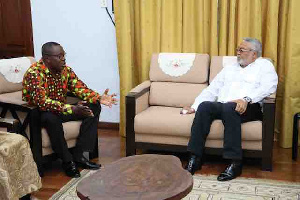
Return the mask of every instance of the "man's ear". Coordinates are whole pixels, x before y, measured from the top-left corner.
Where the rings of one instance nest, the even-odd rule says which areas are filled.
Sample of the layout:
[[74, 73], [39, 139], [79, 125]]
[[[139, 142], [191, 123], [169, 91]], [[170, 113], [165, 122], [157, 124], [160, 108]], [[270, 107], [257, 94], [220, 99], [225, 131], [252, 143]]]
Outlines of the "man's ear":
[[42, 58], [44, 62], [49, 62], [49, 57], [47, 56], [43, 56]]
[[253, 54], [254, 52], [253, 56], [253, 60], [254, 59], [258, 58], [258, 52], [254, 51]]

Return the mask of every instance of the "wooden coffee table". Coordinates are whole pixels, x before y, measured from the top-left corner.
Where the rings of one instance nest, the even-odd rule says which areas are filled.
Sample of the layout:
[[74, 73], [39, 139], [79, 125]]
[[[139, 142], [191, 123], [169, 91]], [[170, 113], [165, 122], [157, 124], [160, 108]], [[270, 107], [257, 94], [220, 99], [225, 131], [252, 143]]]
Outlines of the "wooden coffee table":
[[118, 200], [133, 200], [137, 199], [142, 200], [180, 199], [186, 196], [192, 189], [193, 183], [193, 179], [191, 174], [182, 168], [181, 162], [177, 157], [168, 155], [158, 155], [147, 154], [143, 155], [137, 155], [123, 158], [106, 166], [80, 182], [77, 186], [77, 194], [80, 199], [88, 199], [92, 200], [95, 199], [99, 200], [103, 199]]

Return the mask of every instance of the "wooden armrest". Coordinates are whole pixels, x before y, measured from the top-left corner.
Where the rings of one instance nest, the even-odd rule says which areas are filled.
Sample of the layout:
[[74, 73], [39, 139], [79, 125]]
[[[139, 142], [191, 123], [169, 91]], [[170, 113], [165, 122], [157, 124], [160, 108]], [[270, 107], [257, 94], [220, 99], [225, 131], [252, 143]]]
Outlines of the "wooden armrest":
[[137, 86], [133, 89], [127, 94], [125, 99], [126, 101], [126, 112], [130, 112], [135, 115], [141, 112], [149, 107], [149, 97], [150, 85], [150, 81], [146, 81], [141, 84]]
[[126, 95], [126, 99], [127, 97], [130, 98], [135, 98], [136, 99], [140, 97], [144, 94], [150, 91], [150, 86], [149, 88], [145, 88], [145, 89], [139, 92], [130, 92]]
[[140, 84], [131, 90], [126, 96], [126, 97], [133, 98], [131, 97], [137, 98], [141, 96], [149, 91], [150, 91], [150, 86], [151, 82], [149, 81], [144, 81], [144, 82]]

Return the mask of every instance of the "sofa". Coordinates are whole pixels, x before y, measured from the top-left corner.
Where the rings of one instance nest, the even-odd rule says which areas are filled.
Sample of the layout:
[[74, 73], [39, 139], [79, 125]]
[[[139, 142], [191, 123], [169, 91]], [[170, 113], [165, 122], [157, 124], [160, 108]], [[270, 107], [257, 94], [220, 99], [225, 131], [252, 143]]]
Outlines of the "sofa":
[[[22, 100], [22, 82], [15, 83], [8, 81], [0, 72], [0, 110], [1, 112], [0, 117], [11, 118], [16, 119], [20, 121], [19, 133], [29, 139], [34, 159], [37, 164], [40, 173], [43, 174], [43, 164], [48, 160], [43, 158], [54, 153], [51, 147], [51, 143], [49, 137], [45, 128], [39, 126], [39, 123], [35, 123], [38, 121], [31, 121], [32, 112], [38, 112], [38, 110], [35, 106], [31, 106], [26, 102]], [[71, 121], [63, 123], [63, 127], [65, 132], [65, 137], [68, 147], [71, 148], [76, 145], [76, 140], [79, 134], [80, 128], [82, 121]], [[95, 146], [94, 151], [89, 154], [89, 157], [92, 158], [98, 157], [98, 141]], [[80, 100], [75, 97], [71, 95], [67, 99], [67, 103], [74, 104]], [[35, 62], [35, 59], [32, 57], [28, 57], [31, 64]], [[1, 62], [6, 61], [2, 59]]]
[[[204, 88], [206, 88], [220, 70], [229, 63], [236, 61], [236, 57], [232, 56], [210, 56], [206, 54], [196, 54], [192, 67], [184, 74], [180, 76], [171, 76], [164, 71], [159, 65], [159, 54], [153, 54], [151, 61], [149, 75], [149, 79], [132, 89], [126, 96], [126, 156], [135, 155], [137, 149], [148, 150], [161, 150], [185, 152], [190, 136], [190, 130], [195, 114], [185, 115], [179, 114], [183, 106], [191, 106], [196, 98]], [[262, 170], [272, 171], [272, 155], [274, 131], [275, 111], [275, 94], [264, 99], [262, 104], [263, 114], [263, 120], [250, 122], [242, 124], [242, 142], [243, 156], [248, 157], [261, 158], [262, 162]], [[222, 154], [224, 131], [224, 127], [221, 120], [214, 120], [205, 145], [205, 154]]]

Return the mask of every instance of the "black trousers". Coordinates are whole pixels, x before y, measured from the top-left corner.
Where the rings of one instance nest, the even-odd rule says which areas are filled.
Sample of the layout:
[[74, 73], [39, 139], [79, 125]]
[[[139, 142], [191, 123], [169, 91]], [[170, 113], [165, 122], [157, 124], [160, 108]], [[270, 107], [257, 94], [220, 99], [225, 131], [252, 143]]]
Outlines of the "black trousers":
[[[101, 104], [90, 104], [89, 106], [95, 116], [93, 117], [80, 118], [72, 114], [72, 115], [55, 114], [55, 113], [47, 111], [41, 111], [41, 125], [46, 129], [50, 139], [52, 148], [54, 152], [58, 154], [58, 157], [62, 159], [64, 163], [67, 162], [78, 159], [82, 156], [83, 152], [91, 152], [93, 149], [97, 140], [97, 127], [101, 110]], [[64, 137], [64, 132], [62, 123], [70, 121], [76, 121], [78, 120], [82, 120], [82, 124], [81, 124], [79, 136], [77, 138], [76, 145], [72, 155], [68, 149], [66, 141]]]
[[262, 114], [260, 105], [258, 103], [252, 104], [248, 104], [246, 111], [241, 116], [235, 109], [237, 104], [233, 102], [224, 103], [216, 102], [203, 102], [198, 106], [192, 126], [191, 131], [191, 137], [188, 146], [188, 151], [200, 157], [202, 157], [205, 146], [206, 138], [210, 131], [211, 123], [212, 125], [213, 120], [218, 119], [222, 120], [225, 129], [224, 132], [224, 137], [223, 158], [227, 159], [240, 160], [242, 159], [241, 134], [241, 123], [258, 120], [262, 120]]

